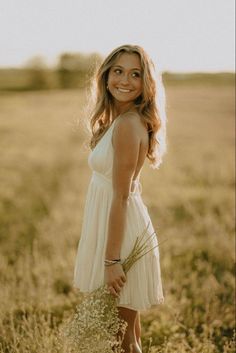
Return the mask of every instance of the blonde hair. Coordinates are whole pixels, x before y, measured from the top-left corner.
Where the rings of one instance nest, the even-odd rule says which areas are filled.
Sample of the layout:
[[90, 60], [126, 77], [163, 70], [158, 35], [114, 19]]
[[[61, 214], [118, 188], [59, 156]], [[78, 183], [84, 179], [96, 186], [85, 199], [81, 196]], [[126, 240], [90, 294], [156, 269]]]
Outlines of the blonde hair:
[[162, 158], [166, 150], [166, 125], [165, 102], [165, 93], [160, 73], [157, 77], [155, 73], [154, 64], [142, 47], [135, 45], [122, 45], [111, 52], [103, 62], [95, 74], [93, 91], [92, 94], [95, 93], [93, 108], [90, 118], [90, 128], [92, 135], [89, 145], [92, 150], [108, 129], [111, 123], [111, 118], [113, 110], [113, 102], [111, 94], [107, 90], [107, 83], [109, 71], [111, 67], [121, 54], [125, 53], [134, 54], [138, 54], [141, 63], [143, 88], [142, 93], [134, 102], [137, 111], [140, 115], [146, 125], [149, 136], [149, 147], [147, 155], [152, 168], [158, 168], [162, 162]]

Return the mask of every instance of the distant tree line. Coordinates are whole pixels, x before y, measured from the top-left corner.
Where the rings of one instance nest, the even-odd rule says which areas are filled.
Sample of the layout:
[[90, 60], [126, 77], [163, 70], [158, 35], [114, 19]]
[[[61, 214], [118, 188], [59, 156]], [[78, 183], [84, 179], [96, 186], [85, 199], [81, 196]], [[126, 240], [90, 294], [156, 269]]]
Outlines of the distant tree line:
[[[96, 69], [101, 63], [103, 59], [101, 55], [97, 53], [83, 54], [85, 53], [63, 53], [58, 57], [57, 64], [53, 67], [49, 68], [42, 56], [36, 56], [30, 59], [23, 68], [18, 68], [0, 69], [0, 91], [19, 91], [34, 90], [57, 89], [64, 89], [83, 88], [88, 85], [92, 78]], [[164, 84], [170, 85], [191, 84], [234, 84], [234, 73], [188, 73], [173, 73], [165, 72], [163, 75]]]
[[0, 69], [0, 90], [35, 90], [56, 89], [83, 88], [89, 83], [96, 69], [101, 64], [103, 57], [97, 53], [86, 54], [80, 53], [64, 53], [59, 56], [57, 64], [52, 68], [48, 68], [43, 57], [39, 56], [36, 56], [30, 59], [22, 69], [15, 68], [9, 69]]

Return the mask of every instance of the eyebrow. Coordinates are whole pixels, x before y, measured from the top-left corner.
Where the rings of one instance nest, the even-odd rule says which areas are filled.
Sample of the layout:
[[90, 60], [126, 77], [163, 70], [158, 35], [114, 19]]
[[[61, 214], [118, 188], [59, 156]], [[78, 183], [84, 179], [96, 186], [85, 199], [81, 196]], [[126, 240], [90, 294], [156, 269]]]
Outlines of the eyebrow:
[[[123, 69], [125, 68], [120, 65], [114, 65], [111, 67], [116, 67], [123, 68]], [[141, 69], [139, 68], [133, 68], [130, 70], [136, 70], [141, 71]]]

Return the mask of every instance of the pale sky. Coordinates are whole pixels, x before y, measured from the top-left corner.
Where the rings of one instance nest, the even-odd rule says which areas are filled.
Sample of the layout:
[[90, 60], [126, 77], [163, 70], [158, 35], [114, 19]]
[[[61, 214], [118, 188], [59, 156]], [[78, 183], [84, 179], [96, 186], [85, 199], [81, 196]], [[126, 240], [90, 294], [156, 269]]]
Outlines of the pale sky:
[[106, 55], [117, 46], [128, 43], [141, 45], [150, 55], [156, 64], [158, 70], [165, 71], [185, 72], [200, 71], [234, 71], [234, 5], [234, 0], [90, 0], [0, 0], [0, 67], [19, 66], [23, 65], [32, 57], [36, 55], [42, 55], [50, 66], [55, 63], [58, 56], [64, 52], [99, 52], [103, 55]]

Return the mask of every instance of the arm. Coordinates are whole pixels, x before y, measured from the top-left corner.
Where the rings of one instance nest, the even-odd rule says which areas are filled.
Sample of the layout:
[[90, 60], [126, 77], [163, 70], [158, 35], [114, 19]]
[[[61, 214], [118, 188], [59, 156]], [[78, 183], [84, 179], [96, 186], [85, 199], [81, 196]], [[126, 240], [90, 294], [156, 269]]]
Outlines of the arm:
[[[108, 236], [105, 255], [107, 259], [116, 259], [120, 257], [120, 252], [124, 233], [128, 198], [131, 185], [132, 178], [134, 174], [138, 158], [140, 143], [140, 138], [138, 133], [135, 118], [130, 116], [128, 117], [123, 117], [117, 124], [113, 134], [114, 161], [113, 164], [113, 197], [110, 211], [108, 229]], [[119, 292], [123, 283], [125, 281], [125, 277], [121, 264], [117, 264], [105, 268], [105, 274], [106, 282], [108, 285], [113, 287], [113, 291]]]

